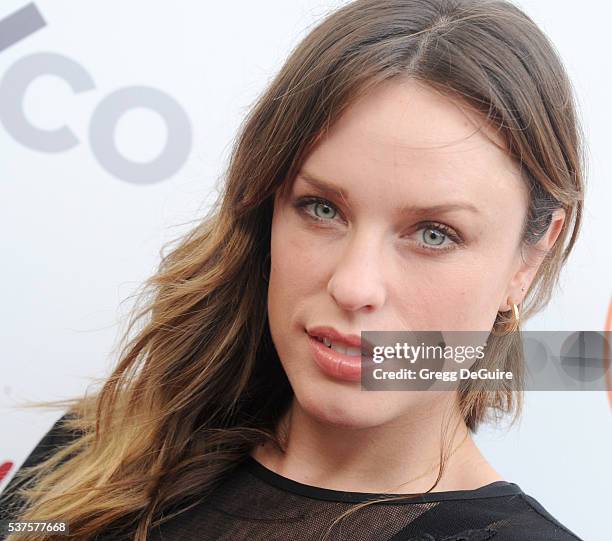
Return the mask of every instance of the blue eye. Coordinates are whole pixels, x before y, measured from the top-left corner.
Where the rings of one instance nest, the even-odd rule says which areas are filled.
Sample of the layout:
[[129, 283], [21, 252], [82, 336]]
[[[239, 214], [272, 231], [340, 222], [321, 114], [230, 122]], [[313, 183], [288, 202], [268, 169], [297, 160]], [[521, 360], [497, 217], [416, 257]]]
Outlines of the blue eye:
[[[417, 245], [421, 248], [432, 253], [440, 253], [455, 249], [462, 246], [463, 242], [460, 236], [450, 227], [438, 222], [422, 222], [415, 231], [422, 231], [421, 237], [422, 241], [416, 241]], [[332, 222], [339, 213], [335, 206], [329, 201], [322, 198], [311, 196], [307, 196], [296, 199], [298, 200], [293, 205], [312, 220], [319, 222]], [[452, 242], [444, 244], [447, 239]], [[307, 208], [313, 206], [312, 211]]]
[[441, 228], [429, 227], [427, 228], [423, 228], [423, 233], [422, 237], [424, 242], [427, 244], [427, 241], [429, 240], [433, 241], [431, 245], [439, 245], [443, 243], [446, 236], [440, 229]]
[[[296, 207], [307, 213], [311, 217], [320, 221], [327, 221], [332, 220], [338, 212], [334, 205], [327, 200], [315, 197], [306, 197], [301, 199], [296, 203]], [[314, 213], [307, 211], [306, 208], [314, 204]], [[316, 212], [316, 209], [320, 209], [321, 215]]]
[[[334, 216], [336, 212], [334, 208], [324, 203], [316, 202], [314, 204], [315, 214], [317, 217], [322, 218], [329, 218], [329, 214], [334, 214]], [[318, 215], [316, 212], [316, 208], [320, 209], [323, 214], [323, 216]]]
[[[443, 224], [432, 222], [422, 224], [422, 228], [418, 229], [423, 231], [422, 236], [423, 242], [418, 245], [428, 250], [434, 252], [441, 252], [454, 249], [462, 245], [462, 240], [451, 228]], [[441, 246], [447, 238], [452, 242], [440, 248], [436, 248], [433, 246]]]

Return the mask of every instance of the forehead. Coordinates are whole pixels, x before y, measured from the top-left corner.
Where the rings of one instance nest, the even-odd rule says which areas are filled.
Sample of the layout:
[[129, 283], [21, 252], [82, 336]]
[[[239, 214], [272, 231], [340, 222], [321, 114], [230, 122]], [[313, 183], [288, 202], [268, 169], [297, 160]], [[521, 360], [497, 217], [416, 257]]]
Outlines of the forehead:
[[401, 188], [403, 194], [411, 195], [410, 188], [430, 187], [433, 193], [455, 193], [483, 199], [495, 192], [501, 197], [522, 191], [526, 198], [525, 188], [520, 178], [520, 168], [504, 146], [502, 137], [481, 115], [474, 111], [462, 100], [454, 99], [422, 82], [404, 79], [385, 82], [363, 96], [351, 105], [320, 140], [305, 161], [303, 169], [316, 176], [323, 176], [336, 184], [358, 185], [360, 190], [385, 186], [391, 194], [395, 188]]
[[381, 148], [391, 147], [410, 156], [411, 151], [435, 153], [463, 151], [477, 147], [486, 147], [485, 151], [500, 157], [508, 154], [502, 136], [484, 116], [473, 109], [466, 101], [452, 97], [421, 81], [410, 79], [395, 79], [382, 83], [354, 102], [328, 132], [326, 139], [351, 138], [356, 143], [378, 144]]

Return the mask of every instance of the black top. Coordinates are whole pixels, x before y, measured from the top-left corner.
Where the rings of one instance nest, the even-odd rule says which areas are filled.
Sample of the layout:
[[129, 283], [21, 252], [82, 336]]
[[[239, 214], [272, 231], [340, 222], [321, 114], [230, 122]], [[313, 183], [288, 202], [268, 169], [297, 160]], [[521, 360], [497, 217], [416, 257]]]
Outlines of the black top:
[[[210, 497], [158, 527], [148, 535], [151, 541], [217, 541], [315, 541], [321, 539], [336, 518], [357, 503], [385, 495], [379, 494], [339, 491], [303, 484], [280, 475], [248, 456], [219, 486]], [[524, 493], [516, 483], [497, 481], [476, 489], [429, 493], [404, 502], [390, 502], [373, 504], [358, 510], [337, 522], [326, 539], [331, 541], [467, 541], [582, 541], [553, 517], [532, 497]], [[60, 426], [63, 416], [41, 440], [21, 467], [32, 466], [57, 447], [68, 442], [73, 436]], [[19, 502], [11, 492], [16, 485], [14, 476], [0, 497], [0, 519], [14, 518], [9, 509]], [[101, 536], [109, 540], [118, 538]]]

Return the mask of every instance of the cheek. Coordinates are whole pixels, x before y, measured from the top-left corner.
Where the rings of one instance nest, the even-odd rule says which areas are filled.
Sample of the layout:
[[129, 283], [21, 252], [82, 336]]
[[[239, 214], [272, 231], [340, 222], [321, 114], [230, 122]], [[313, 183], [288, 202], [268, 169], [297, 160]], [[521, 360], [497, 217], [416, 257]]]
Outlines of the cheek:
[[282, 230], [272, 234], [271, 249], [269, 291], [275, 297], [295, 297], [295, 288], [299, 288], [303, 278], [304, 271], [303, 266], [299, 264], [300, 252], [299, 248], [294, 239], [286, 232]]
[[290, 209], [276, 211], [273, 217], [271, 233], [270, 274], [268, 289], [268, 308], [271, 330], [286, 329], [304, 321], [296, 321], [302, 312], [301, 307], [318, 287], [321, 261], [322, 257], [300, 229], [295, 222], [296, 218], [292, 216]]
[[325, 264], [325, 254], [310, 235], [297, 223], [298, 218], [292, 215], [291, 210], [285, 210], [276, 214], [272, 222], [271, 239], [271, 256], [270, 287], [271, 293], [275, 295], [280, 294], [285, 298], [296, 299], [313, 290], [322, 278]]
[[471, 257], [455, 266], [442, 276], [438, 274], [435, 279], [428, 278], [424, 284], [426, 311], [434, 318], [426, 325], [442, 330], [490, 330], [493, 324], [508, 281], [508, 267], [501, 258]]

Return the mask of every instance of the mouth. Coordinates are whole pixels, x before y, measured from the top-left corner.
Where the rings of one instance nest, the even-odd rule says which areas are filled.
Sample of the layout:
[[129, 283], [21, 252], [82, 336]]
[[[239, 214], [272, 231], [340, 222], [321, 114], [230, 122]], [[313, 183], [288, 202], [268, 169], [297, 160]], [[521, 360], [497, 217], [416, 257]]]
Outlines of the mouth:
[[359, 345], [356, 345], [356, 341], [353, 339], [349, 345], [346, 341], [331, 338], [327, 335], [323, 334], [318, 334], [306, 331], [308, 335], [324, 345], [326, 347], [342, 354], [357, 357], [363, 357], [371, 359], [373, 355], [373, 345], [368, 341], [364, 339], [359, 339]]

